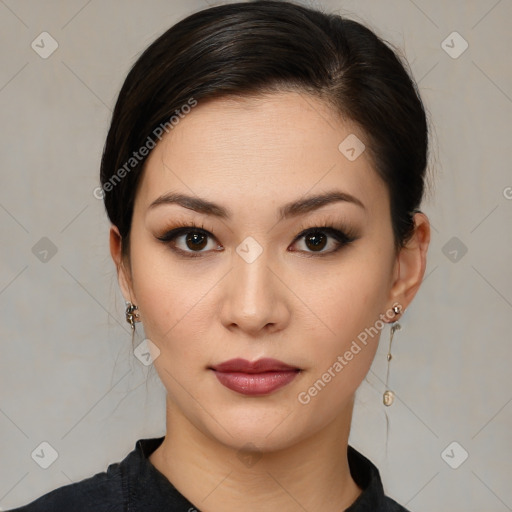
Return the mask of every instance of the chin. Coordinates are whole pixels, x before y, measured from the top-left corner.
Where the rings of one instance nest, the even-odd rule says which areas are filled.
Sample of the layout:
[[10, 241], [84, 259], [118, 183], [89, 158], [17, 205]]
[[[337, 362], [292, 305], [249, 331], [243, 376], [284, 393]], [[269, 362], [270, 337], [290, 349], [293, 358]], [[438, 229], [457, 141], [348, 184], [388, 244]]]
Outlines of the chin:
[[201, 429], [207, 436], [216, 441], [235, 450], [243, 450], [265, 452], [270, 452], [285, 449], [298, 442], [306, 436], [297, 420], [292, 419], [293, 415], [286, 411], [266, 411], [263, 415], [262, 411], [251, 411], [246, 408], [233, 408], [230, 415], [224, 410], [220, 425], [211, 418], [205, 419]]

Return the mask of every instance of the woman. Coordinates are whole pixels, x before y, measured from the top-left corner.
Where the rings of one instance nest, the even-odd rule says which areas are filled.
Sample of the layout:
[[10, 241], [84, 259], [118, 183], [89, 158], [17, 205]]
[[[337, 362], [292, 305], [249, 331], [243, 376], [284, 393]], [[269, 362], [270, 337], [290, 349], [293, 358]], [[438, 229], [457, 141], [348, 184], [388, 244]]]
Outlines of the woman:
[[[415, 85], [393, 51], [371, 31], [356, 22], [286, 2], [257, 1], [218, 6], [193, 14], [166, 31], [140, 57], [128, 75], [117, 100], [102, 160], [100, 194], [111, 222], [110, 247], [127, 307], [126, 316], [133, 329], [142, 321], [149, 355], [167, 391], [167, 431], [165, 437], [138, 440], [134, 450], [121, 462], [85, 480], [55, 490], [16, 511], [239, 511], [406, 511], [384, 493], [377, 467], [348, 444], [355, 392], [371, 366], [383, 326], [396, 322], [412, 301], [423, 278], [430, 235], [429, 220], [419, 209], [423, 195], [428, 143], [426, 115]], [[384, 403], [392, 404], [393, 394], [388, 389]]]

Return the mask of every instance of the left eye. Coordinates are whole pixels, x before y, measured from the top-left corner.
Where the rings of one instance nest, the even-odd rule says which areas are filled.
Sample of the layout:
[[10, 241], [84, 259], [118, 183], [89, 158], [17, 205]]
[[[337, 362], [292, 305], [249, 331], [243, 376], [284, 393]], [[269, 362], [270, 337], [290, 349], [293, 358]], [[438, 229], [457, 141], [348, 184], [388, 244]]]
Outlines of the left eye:
[[[306, 249], [297, 251], [302, 252], [321, 255], [334, 253], [342, 247], [354, 241], [355, 237], [349, 235], [333, 227], [317, 227], [315, 228], [310, 228], [300, 233], [295, 239], [292, 245], [303, 239]], [[191, 226], [171, 230], [164, 235], [156, 238], [165, 243], [169, 244], [174, 252], [180, 253], [192, 257], [196, 257], [208, 251], [204, 250], [208, 245], [208, 238], [214, 239], [213, 235], [207, 231]], [[329, 239], [331, 239], [331, 250], [323, 251], [328, 244]], [[213, 249], [221, 247], [220, 245], [213, 243]], [[179, 247], [180, 239], [185, 246]]]
[[[314, 253], [331, 253], [335, 252], [343, 246], [354, 240], [343, 232], [333, 227], [326, 227], [324, 228], [317, 228], [309, 229], [297, 236], [295, 242], [304, 239], [303, 241], [304, 245]], [[322, 251], [328, 244], [329, 237], [332, 241], [331, 244], [332, 250]]]
[[[186, 226], [171, 230], [162, 236], [156, 237], [161, 241], [170, 245], [173, 252], [182, 253], [192, 257], [200, 256], [207, 244], [208, 238], [213, 236], [208, 232], [194, 226]], [[184, 238], [185, 249], [177, 247], [180, 238]], [[187, 251], [186, 248], [191, 249], [191, 251]]]

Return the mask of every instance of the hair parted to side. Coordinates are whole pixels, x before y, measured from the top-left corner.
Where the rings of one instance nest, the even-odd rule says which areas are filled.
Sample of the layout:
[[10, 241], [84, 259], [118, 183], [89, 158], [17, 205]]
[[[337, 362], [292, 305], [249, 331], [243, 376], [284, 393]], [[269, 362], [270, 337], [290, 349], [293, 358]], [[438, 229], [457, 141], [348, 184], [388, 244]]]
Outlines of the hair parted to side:
[[428, 126], [424, 107], [415, 83], [394, 50], [369, 29], [355, 21], [284, 1], [258, 0], [252, 2], [234, 3], [204, 9], [183, 19], [160, 36], [142, 53], [129, 72], [117, 99], [101, 162], [100, 180], [105, 191], [103, 198], [109, 220], [118, 228], [123, 240], [123, 255], [129, 255], [129, 237], [136, 191], [147, 155], [139, 158], [114, 186], [105, 187], [114, 176], [148, 140], [159, 126], [165, 125], [173, 115], [191, 102], [230, 96], [246, 96], [285, 91], [309, 93], [326, 102], [342, 117], [356, 123], [365, 135], [365, 144], [378, 174], [386, 184], [390, 195], [391, 216], [396, 248], [402, 247], [414, 231], [413, 215], [419, 208], [423, 197], [428, 156]]

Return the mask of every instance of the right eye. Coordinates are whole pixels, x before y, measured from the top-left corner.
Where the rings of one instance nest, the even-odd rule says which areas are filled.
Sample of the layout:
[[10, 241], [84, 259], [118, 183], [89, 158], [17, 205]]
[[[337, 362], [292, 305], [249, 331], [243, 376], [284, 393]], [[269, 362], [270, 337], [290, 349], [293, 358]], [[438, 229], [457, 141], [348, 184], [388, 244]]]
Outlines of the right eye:
[[[208, 252], [204, 250], [208, 245], [208, 237], [214, 238], [212, 234], [207, 231], [194, 225], [190, 225], [173, 229], [158, 237], [159, 240], [169, 245], [173, 251], [187, 256], [188, 257], [197, 257], [201, 255], [201, 253]], [[218, 243], [216, 247], [220, 247]]]

